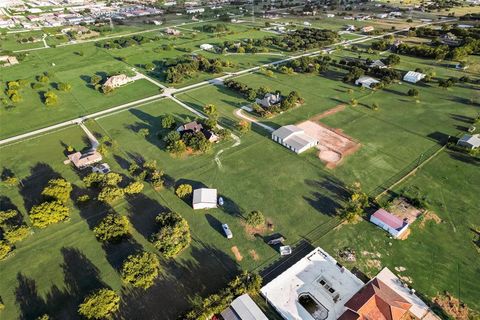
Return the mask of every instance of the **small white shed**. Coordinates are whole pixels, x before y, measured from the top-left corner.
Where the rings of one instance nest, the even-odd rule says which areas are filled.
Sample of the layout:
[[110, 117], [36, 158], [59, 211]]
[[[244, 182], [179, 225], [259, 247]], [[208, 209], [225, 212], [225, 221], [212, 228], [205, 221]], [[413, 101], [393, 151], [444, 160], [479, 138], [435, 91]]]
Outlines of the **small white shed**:
[[416, 83], [423, 79], [426, 75], [422, 73], [413, 71], [408, 71], [405, 75], [403, 79], [404, 81], [412, 83]]
[[216, 208], [217, 206], [217, 189], [201, 188], [199, 189], [195, 189], [193, 192], [193, 197], [192, 206], [194, 210], [201, 209]]

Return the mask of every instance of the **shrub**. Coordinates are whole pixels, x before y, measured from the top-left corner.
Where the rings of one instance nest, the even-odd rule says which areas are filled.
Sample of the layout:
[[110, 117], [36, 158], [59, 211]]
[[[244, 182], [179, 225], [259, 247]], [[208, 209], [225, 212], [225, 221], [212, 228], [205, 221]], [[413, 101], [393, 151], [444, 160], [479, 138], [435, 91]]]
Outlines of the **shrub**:
[[5, 185], [10, 187], [17, 186], [19, 183], [19, 179], [17, 177], [13, 176], [7, 176], [9, 177], [4, 177], [2, 180]]
[[151, 236], [151, 241], [156, 248], [166, 257], [173, 257], [177, 255], [189, 245], [191, 241], [191, 237], [188, 222], [177, 213], [173, 212], [167, 212], [169, 213], [164, 213], [157, 216], [156, 221], [160, 227], [160, 230]]
[[145, 289], [150, 288], [153, 284], [155, 279], [158, 277], [160, 269], [160, 264], [158, 259], [156, 255], [152, 253], [145, 252], [133, 255], [130, 255], [124, 262], [121, 270], [121, 274], [122, 280], [126, 283], [130, 283], [135, 287], [139, 287]]
[[90, 196], [88, 194], [84, 194], [79, 196], [78, 196], [76, 200], [77, 203], [82, 204], [87, 202], [90, 201]]
[[34, 206], [30, 211], [30, 219], [33, 226], [40, 228], [44, 228], [51, 224], [57, 223], [65, 220], [69, 218], [69, 208], [64, 205], [61, 201], [52, 201], [48, 202], [45, 202], [39, 205]]
[[125, 187], [124, 192], [127, 194], [137, 194], [143, 191], [144, 185], [142, 182], [136, 181], [129, 184], [129, 185]]
[[246, 223], [251, 226], [256, 227], [260, 226], [265, 224], [265, 218], [263, 214], [259, 211], [253, 211], [249, 213], [246, 218]]
[[175, 120], [173, 116], [169, 114], [164, 116], [163, 115], [161, 122], [162, 128], [168, 129], [172, 127], [175, 123]]
[[236, 126], [239, 131], [243, 134], [244, 134], [250, 131], [251, 127], [251, 123], [250, 122], [245, 120], [242, 120], [238, 122]]
[[100, 221], [100, 222], [93, 230], [97, 239], [107, 242], [112, 242], [117, 241], [126, 236], [129, 235], [130, 223], [127, 217], [116, 214], [110, 214]]
[[150, 132], [148, 128], [143, 128], [138, 131], [138, 132], [141, 136], [146, 137], [150, 135]]
[[410, 89], [409, 89], [407, 93], [408, 95], [413, 97], [417, 97], [419, 94], [418, 90], [414, 88]]
[[58, 90], [63, 91], [71, 91], [72, 87], [72, 85], [68, 83], [59, 83], [58, 86]]
[[181, 198], [185, 198], [185, 197], [190, 195], [192, 192], [192, 186], [188, 184], [182, 184], [178, 186], [175, 192], [177, 196]]
[[79, 305], [78, 313], [88, 319], [102, 319], [110, 317], [111, 315], [119, 309], [120, 303], [120, 297], [111, 289], [104, 288], [96, 291], [92, 293], [84, 299], [83, 303]]

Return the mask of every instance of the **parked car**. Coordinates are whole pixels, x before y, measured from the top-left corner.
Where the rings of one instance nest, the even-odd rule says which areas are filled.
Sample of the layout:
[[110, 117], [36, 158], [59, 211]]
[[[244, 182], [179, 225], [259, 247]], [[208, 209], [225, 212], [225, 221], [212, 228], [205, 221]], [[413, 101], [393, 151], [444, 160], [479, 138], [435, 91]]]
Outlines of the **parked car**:
[[233, 235], [228, 225], [229, 224], [222, 224], [222, 228], [224, 232], [227, 239], [229, 239], [233, 238]]
[[221, 197], [219, 197], [218, 202], [219, 205], [222, 206], [224, 205], [224, 199]]

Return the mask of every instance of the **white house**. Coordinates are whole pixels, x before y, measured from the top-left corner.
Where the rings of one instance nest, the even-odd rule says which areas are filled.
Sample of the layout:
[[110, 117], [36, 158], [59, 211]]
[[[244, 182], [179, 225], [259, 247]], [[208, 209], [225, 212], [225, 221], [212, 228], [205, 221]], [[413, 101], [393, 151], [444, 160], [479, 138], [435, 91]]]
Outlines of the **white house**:
[[316, 248], [292, 266], [261, 288], [260, 292], [269, 304], [273, 306], [284, 319], [293, 320], [313, 320], [317, 319], [328, 320], [336, 320], [346, 309], [344, 305], [355, 293], [361, 289], [364, 283], [348, 270], [342, 266], [332, 257], [320, 248]]
[[200, 49], [201, 49], [205, 51], [213, 51], [214, 47], [213, 45], [209, 44], [202, 44], [200, 45]]
[[305, 134], [304, 130], [294, 125], [286, 125], [272, 132], [272, 140], [273, 140], [286, 147], [296, 153], [299, 154], [317, 145], [318, 144], [318, 140], [306, 134]]
[[198, 7], [190, 7], [192, 8], [187, 8], [186, 11], [187, 15], [188, 14], [202, 13], [206, 10], [204, 8]]
[[422, 73], [413, 71], [408, 71], [403, 78], [404, 81], [412, 83], [416, 83], [423, 79], [426, 75]]
[[480, 134], [476, 134], [472, 135], [468, 134], [465, 134], [458, 140], [457, 145], [463, 147], [470, 149], [476, 149], [480, 147]]
[[373, 87], [371, 86], [378, 83], [381, 82], [371, 77], [366, 76], [362, 76], [355, 81], [355, 85], [360, 85], [366, 88], [372, 89], [371, 88]]
[[326, 14], [327, 19], [328, 18], [332, 18], [335, 17], [335, 14], [333, 14], [329, 13], [331, 14]]
[[371, 215], [370, 220], [369, 221], [383, 229], [389, 233], [395, 238], [402, 236], [409, 226], [408, 222], [407, 222], [392, 214], [381, 208]]
[[201, 188], [199, 189], [195, 189], [193, 192], [193, 197], [192, 206], [194, 210], [201, 209], [216, 208], [217, 206], [217, 189]]
[[108, 78], [103, 85], [103, 88], [112, 88], [110, 89], [116, 88], [129, 83], [130, 82], [132, 82], [132, 79], [126, 75], [124, 74], [119, 74], [121, 75], [116, 75]]
[[274, 94], [272, 93], [266, 93], [263, 99], [256, 98], [255, 103], [256, 103], [263, 107], [268, 108], [281, 102], [282, 98], [280, 94], [278, 93]]
[[11, 66], [19, 63], [16, 57], [14, 56], [0, 56], [0, 67], [3, 66]]
[[268, 320], [267, 316], [266, 316], [248, 294], [243, 294], [234, 300], [225, 310], [221, 312], [221, 315], [224, 320]]
[[387, 68], [387, 66], [380, 60], [378, 59], [373, 61], [367, 66], [371, 68], [372, 68], [376, 67], [382, 69]]

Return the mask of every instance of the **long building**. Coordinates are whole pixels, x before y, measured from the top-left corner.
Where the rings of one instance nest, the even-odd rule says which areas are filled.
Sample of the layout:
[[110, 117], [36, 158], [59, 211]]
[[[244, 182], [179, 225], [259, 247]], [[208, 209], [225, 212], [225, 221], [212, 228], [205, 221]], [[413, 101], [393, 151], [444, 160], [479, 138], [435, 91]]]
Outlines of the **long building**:
[[273, 140], [286, 147], [296, 153], [299, 154], [317, 145], [318, 144], [318, 140], [306, 134], [305, 134], [304, 130], [294, 125], [286, 125], [272, 132], [272, 140]]

